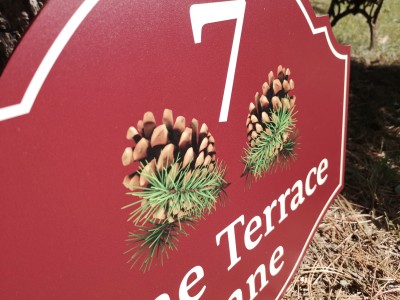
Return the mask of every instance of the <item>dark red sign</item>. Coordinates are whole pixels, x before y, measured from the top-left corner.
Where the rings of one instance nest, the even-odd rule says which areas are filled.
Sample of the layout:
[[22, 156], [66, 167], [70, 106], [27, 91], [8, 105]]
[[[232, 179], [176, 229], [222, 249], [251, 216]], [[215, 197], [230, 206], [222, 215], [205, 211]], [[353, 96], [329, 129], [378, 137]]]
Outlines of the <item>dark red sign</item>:
[[323, 215], [343, 185], [349, 73], [349, 48], [339, 45], [334, 38], [327, 18], [316, 18], [308, 1], [192, 1], [130, 1], [52, 0], [46, 5], [17, 48], [0, 79], [1, 186], [0, 251], [1, 294], [4, 299], [229, 299], [279, 299], [289, 284]]

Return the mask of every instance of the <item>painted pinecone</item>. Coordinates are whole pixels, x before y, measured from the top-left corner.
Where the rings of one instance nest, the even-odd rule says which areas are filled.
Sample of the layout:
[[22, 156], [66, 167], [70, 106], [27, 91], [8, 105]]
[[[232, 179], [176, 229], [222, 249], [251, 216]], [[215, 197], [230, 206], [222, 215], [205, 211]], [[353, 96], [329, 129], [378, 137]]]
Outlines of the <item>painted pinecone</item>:
[[[163, 172], [167, 172], [169, 178], [177, 178], [179, 172], [185, 171], [185, 177], [184, 181], [188, 181], [195, 174], [212, 172], [217, 167], [215, 156], [216, 155], [214, 138], [209, 131], [207, 126], [204, 122], [199, 129], [199, 124], [197, 120], [193, 118], [188, 128], [186, 127], [185, 118], [179, 115], [174, 122], [172, 111], [166, 108], [163, 113], [162, 124], [157, 126], [153, 112], [146, 112], [143, 117], [143, 120], [138, 121], [137, 128], [133, 127], [129, 127], [126, 137], [129, 140], [134, 142], [134, 147], [127, 147], [123, 153], [122, 158], [122, 162], [125, 167], [135, 162], [139, 162], [137, 171], [124, 177], [123, 185], [131, 191], [149, 188], [151, 187], [148, 177], [149, 173], [160, 177]], [[171, 223], [191, 214], [189, 213], [195, 209], [192, 204], [188, 205], [178, 205], [170, 201], [169, 204], [160, 206], [160, 209], [153, 213], [153, 218], [160, 222], [167, 221]], [[146, 200], [142, 200], [141, 206], [146, 205]], [[174, 209], [167, 209], [168, 205]]]
[[285, 146], [290, 140], [290, 151], [292, 151], [293, 141], [291, 136], [293, 132], [295, 120], [293, 117], [293, 113], [296, 97], [288, 94], [294, 89], [294, 81], [288, 77], [291, 73], [289, 68], [284, 68], [280, 65], [277, 69], [277, 76], [275, 77], [272, 71], [268, 74], [268, 79], [262, 86], [262, 93], [256, 93], [255, 98], [255, 103], [251, 102], [249, 106], [249, 113], [246, 120], [248, 147], [243, 158], [246, 165], [245, 173], [251, 173], [257, 177], [261, 176], [263, 172], [268, 171], [277, 160], [280, 153], [284, 150]]

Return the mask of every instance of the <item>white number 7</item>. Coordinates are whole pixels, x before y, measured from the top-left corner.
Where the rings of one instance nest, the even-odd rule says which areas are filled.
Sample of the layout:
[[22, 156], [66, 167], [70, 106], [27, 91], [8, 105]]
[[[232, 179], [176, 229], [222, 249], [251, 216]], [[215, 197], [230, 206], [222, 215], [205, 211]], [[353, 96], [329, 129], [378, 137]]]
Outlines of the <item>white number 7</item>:
[[238, 54], [243, 23], [246, 4], [246, 0], [237, 0], [235, 1], [230, 1], [199, 4], [195, 4], [190, 7], [190, 15], [194, 40], [196, 44], [201, 42], [202, 27], [206, 24], [224, 21], [228, 20], [237, 19], [228, 69], [225, 87], [222, 102], [219, 120], [219, 122], [225, 122], [227, 121], [231, 97], [235, 72]]

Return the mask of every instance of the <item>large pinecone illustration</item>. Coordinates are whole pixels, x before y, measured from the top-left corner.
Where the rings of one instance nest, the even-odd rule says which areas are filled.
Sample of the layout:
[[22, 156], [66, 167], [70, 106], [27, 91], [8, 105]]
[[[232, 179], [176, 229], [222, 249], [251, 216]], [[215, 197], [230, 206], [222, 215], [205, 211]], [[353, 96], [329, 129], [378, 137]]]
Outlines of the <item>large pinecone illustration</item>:
[[294, 88], [294, 81], [288, 77], [291, 75], [290, 68], [285, 68], [280, 65], [277, 69], [277, 76], [276, 79], [272, 71], [268, 75], [268, 79], [262, 86], [262, 90], [261, 94], [257, 92], [255, 96], [255, 103], [251, 102], [249, 106], [249, 112], [246, 122], [248, 143], [242, 158], [245, 165], [244, 175], [251, 175], [258, 179], [267, 172], [272, 170], [278, 166], [285, 166], [289, 161], [295, 157], [294, 146], [295, 148], [295, 136], [294, 131], [296, 121], [294, 117], [294, 112], [296, 97], [289, 94]]
[[187, 128], [184, 116], [178, 116], [174, 121], [171, 109], [164, 109], [162, 124], [158, 125], [152, 112], [146, 112], [136, 126], [128, 129], [126, 138], [135, 144], [126, 148], [122, 156], [122, 162], [125, 167], [132, 164], [137, 168], [134, 172], [126, 176], [123, 181], [124, 186], [130, 190], [129, 194], [135, 196], [135, 201], [123, 208], [132, 208], [128, 221], [132, 221], [137, 226], [137, 231], [129, 234], [128, 241], [134, 245], [129, 251], [132, 255], [130, 261], [133, 265], [144, 257], [140, 268], [145, 271], [149, 269], [154, 258], [159, 256], [162, 260], [168, 249], [176, 249], [175, 243], [179, 234], [187, 235], [183, 225], [192, 226], [197, 221], [212, 211], [221, 198], [220, 196], [227, 184], [224, 179], [225, 169], [216, 159], [215, 141], [206, 124], [199, 125], [197, 120], [193, 119]]

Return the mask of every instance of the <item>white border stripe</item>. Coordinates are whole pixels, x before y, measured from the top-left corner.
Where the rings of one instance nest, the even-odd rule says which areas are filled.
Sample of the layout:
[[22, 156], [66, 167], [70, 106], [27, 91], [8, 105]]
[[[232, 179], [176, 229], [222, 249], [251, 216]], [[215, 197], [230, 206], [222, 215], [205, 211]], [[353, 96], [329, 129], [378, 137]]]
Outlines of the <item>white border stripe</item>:
[[85, 0], [70, 18], [64, 27], [60, 32], [47, 52], [31, 80], [20, 103], [5, 107], [0, 109], [0, 121], [2, 121], [23, 115], [29, 113], [43, 84], [56, 61], [70, 39], [82, 22], [100, 0]]
[[328, 44], [330, 49], [334, 56], [341, 60], [344, 60], [344, 78], [343, 101], [342, 124], [341, 148], [340, 163], [340, 173], [339, 184], [331, 195], [317, 219], [312, 229], [294, 266], [291, 272], [278, 295], [276, 298], [276, 300], [280, 298], [285, 291], [291, 279], [298, 267], [302, 260], [303, 256], [308, 248], [308, 245], [313, 237], [314, 233], [326, 211], [329, 207], [333, 199], [343, 186], [344, 180], [345, 151], [345, 140], [347, 109], [347, 101], [348, 79], [348, 55], [337, 52], [332, 43], [329, 36], [327, 27], [315, 28], [302, 2], [302, 0], [295, 0], [299, 6], [309, 25], [313, 35], [324, 33]]

